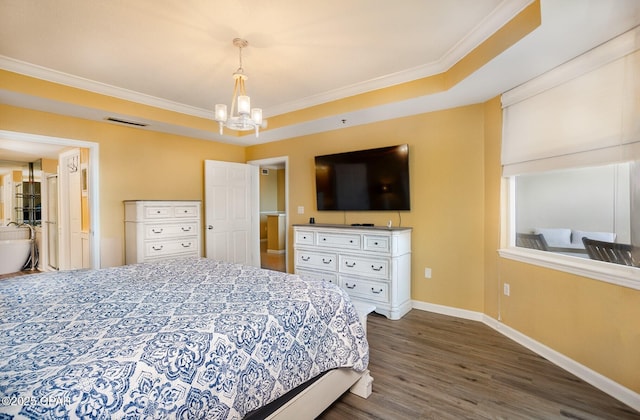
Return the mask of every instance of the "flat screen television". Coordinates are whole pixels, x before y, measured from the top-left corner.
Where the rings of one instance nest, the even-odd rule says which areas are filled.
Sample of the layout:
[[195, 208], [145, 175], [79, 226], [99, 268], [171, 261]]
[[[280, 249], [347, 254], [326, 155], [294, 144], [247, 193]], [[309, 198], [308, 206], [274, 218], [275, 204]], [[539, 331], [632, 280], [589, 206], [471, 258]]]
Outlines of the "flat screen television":
[[409, 169], [409, 149], [407, 144], [320, 156], [315, 156], [316, 186], [316, 201], [318, 210], [360, 211], [410, 210]]

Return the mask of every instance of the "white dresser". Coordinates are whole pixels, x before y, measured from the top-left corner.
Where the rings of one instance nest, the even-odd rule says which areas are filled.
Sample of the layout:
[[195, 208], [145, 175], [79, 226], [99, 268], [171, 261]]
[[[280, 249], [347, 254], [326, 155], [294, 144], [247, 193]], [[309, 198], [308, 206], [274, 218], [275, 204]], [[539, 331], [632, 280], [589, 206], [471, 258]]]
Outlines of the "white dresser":
[[132, 264], [170, 258], [201, 256], [201, 201], [125, 201], [125, 250], [126, 264]]
[[294, 226], [295, 272], [300, 275], [332, 282], [344, 288], [354, 300], [369, 303], [376, 306], [375, 312], [382, 314], [393, 320], [399, 319], [411, 309], [411, 228], [356, 227], [344, 225], [307, 224]]

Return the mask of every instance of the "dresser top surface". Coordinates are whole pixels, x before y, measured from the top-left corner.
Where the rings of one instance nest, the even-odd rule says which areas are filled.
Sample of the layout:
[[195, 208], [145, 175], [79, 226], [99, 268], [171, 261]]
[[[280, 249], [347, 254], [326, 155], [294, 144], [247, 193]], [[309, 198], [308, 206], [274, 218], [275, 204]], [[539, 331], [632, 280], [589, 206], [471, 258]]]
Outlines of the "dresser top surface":
[[333, 228], [349, 230], [362, 230], [385, 231], [403, 231], [412, 230], [412, 227], [398, 227], [376, 226], [350, 225], [338, 224], [294, 224], [293, 227], [310, 228], [317, 228], [321, 229], [326, 228]]
[[153, 200], [123, 200], [124, 203], [147, 203], [145, 202], [154, 203], [159, 203], [163, 202], [170, 203], [179, 203], [183, 202], [192, 203], [199, 203], [202, 201], [200, 200], [168, 200], [157, 199]]

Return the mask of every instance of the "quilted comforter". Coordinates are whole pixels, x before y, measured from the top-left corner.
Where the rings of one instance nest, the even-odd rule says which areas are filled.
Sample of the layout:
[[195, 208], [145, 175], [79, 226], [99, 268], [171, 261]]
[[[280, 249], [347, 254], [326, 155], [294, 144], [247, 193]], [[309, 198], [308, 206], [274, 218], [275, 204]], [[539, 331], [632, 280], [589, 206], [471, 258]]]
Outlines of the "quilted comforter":
[[178, 418], [235, 419], [278, 398], [289, 390], [325, 371], [340, 367], [364, 371], [368, 363], [368, 344], [356, 312], [345, 292], [331, 283], [305, 280], [293, 275], [205, 259], [192, 258], [95, 270], [83, 270], [29, 275], [0, 281], [0, 419], [22, 418], [43, 419], [72, 418]]

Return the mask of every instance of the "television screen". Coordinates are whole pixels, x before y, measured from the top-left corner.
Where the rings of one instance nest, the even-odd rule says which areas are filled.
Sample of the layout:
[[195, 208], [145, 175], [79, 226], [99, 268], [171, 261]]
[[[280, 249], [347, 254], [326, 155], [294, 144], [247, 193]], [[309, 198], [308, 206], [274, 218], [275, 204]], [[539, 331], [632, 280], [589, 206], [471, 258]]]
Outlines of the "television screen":
[[409, 173], [409, 151], [408, 144], [320, 156], [315, 156], [317, 210], [338, 210], [342, 211], [353, 210], [410, 210]]

